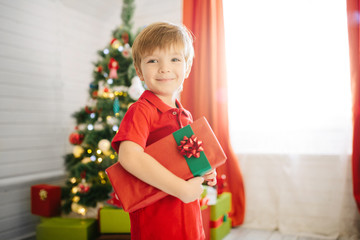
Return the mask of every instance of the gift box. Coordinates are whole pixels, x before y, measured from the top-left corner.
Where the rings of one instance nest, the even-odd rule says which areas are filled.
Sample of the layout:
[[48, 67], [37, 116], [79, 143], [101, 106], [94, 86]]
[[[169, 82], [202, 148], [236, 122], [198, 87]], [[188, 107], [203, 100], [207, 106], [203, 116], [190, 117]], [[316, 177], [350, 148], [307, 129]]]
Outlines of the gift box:
[[100, 233], [130, 233], [130, 221], [129, 214], [122, 209], [109, 206], [105, 206], [99, 210], [99, 225]]
[[52, 217], [54, 218], [42, 219], [41, 223], [37, 225], [36, 234], [37, 240], [65, 240], [63, 239], [70, 240], [92, 240], [96, 239], [97, 235], [97, 221], [94, 219], [72, 219], [68, 218]]
[[218, 240], [222, 239], [230, 232], [231, 226], [231, 220], [228, 215], [231, 209], [231, 193], [227, 192], [225, 192], [218, 196], [216, 204], [210, 206], [210, 239], [213, 240]]
[[[206, 119], [203, 117], [173, 133], [146, 147], [145, 151], [165, 167], [177, 176], [186, 180], [196, 176], [200, 176], [211, 170], [225, 163], [226, 156]], [[118, 162], [106, 169], [108, 176], [116, 194], [126, 212], [131, 212], [147, 206], [159, 200], [167, 195], [167, 194], [143, 182], [126, 171]]]
[[60, 214], [61, 210], [61, 190], [60, 186], [56, 186], [44, 184], [39, 184], [41, 185], [35, 185], [31, 186], [31, 210], [32, 214], [38, 215], [40, 216], [47, 217], [56, 216]]

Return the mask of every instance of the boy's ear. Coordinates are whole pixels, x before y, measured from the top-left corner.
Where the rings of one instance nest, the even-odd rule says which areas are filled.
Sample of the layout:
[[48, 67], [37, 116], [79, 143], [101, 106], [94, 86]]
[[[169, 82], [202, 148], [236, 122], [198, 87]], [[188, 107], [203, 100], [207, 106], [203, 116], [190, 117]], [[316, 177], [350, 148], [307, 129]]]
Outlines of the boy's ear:
[[144, 82], [144, 80], [141, 70], [140, 70], [135, 66], [136, 73], [142, 82], [143, 80]]

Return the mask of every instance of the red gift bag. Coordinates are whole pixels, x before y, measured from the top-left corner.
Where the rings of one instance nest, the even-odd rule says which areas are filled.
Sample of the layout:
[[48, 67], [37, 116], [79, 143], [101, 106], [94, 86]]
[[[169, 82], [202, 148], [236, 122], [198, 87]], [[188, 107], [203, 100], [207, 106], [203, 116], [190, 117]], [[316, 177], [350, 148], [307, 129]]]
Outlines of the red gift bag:
[[41, 216], [48, 217], [60, 215], [61, 209], [61, 190], [60, 186], [56, 186], [44, 184], [39, 184], [41, 185], [35, 185], [31, 186], [31, 210], [32, 214], [38, 215]]
[[[226, 156], [206, 119], [202, 117], [191, 124], [161, 139], [145, 148], [145, 152], [153, 157], [166, 168], [179, 177], [186, 180], [195, 176], [199, 176], [225, 163]], [[132, 212], [139, 209], [147, 206], [159, 200], [168, 194], [157, 189], [151, 186], [135, 177], [126, 171], [118, 162], [113, 165], [105, 170], [118, 198], [122, 204], [123, 209], [128, 212]], [[187, 153], [187, 142], [192, 146], [201, 145], [200, 151], [193, 154]], [[200, 155], [199, 159], [193, 155]], [[193, 140], [188, 140], [192, 137]], [[187, 157], [181, 154], [187, 155]]]

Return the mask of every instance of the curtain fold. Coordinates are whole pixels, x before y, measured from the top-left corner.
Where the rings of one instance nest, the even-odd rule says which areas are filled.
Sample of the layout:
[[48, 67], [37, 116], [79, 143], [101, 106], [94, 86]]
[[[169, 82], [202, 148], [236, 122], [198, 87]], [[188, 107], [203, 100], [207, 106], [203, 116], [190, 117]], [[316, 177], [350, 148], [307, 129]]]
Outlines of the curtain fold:
[[352, 93], [353, 105], [353, 146], [352, 159], [353, 181], [353, 189], [355, 200], [360, 213], [360, 72], [360, 53], [359, 44], [360, 46], [359, 37], [359, 27], [360, 15], [359, 10], [360, 0], [347, 0], [348, 29], [349, 41], [350, 65], [350, 72]]
[[183, 105], [192, 112], [194, 119], [204, 116], [207, 118], [224, 150], [228, 158], [225, 165], [217, 169], [218, 175], [226, 174], [227, 183], [225, 190], [232, 193], [232, 209], [230, 213], [234, 227], [244, 222], [245, 206], [245, 194], [243, 180], [239, 165], [238, 160], [231, 146], [229, 135], [227, 94], [227, 88], [225, 52], [224, 25], [222, 0], [209, 0], [203, 1], [183, 0], [183, 24], [194, 34], [195, 38], [194, 44], [195, 50], [195, 57], [191, 73], [189, 77], [185, 82], [181, 98]]

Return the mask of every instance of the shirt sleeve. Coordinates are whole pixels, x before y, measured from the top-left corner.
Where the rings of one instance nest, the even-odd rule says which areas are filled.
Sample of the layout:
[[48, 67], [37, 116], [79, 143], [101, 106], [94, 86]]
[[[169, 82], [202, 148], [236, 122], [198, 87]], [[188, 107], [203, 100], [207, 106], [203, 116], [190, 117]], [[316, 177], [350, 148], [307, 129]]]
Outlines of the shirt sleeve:
[[129, 108], [121, 122], [119, 129], [117, 133], [114, 137], [112, 141], [112, 145], [113, 149], [117, 152], [119, 151], [119, 147], [121, 142], [126, 140], [134, 142], [145, 148], [148, 137], [150, 132], [150, 128], [151, 110], [143, 104], [139, 103], [134, 103]]

